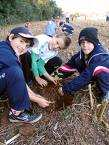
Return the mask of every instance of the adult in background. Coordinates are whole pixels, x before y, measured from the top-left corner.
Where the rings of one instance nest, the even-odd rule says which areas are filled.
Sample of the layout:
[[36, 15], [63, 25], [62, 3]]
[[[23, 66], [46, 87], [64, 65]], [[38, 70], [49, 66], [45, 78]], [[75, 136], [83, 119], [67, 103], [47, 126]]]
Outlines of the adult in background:
[[44, 30], [44, 34], [46, 34], [48, 36], [52, 37], [56, 35], [56, 32], [57, 26], [56, 22], [54, 18], [53, 18], [49, 21], [48, 21], [46, 25]]

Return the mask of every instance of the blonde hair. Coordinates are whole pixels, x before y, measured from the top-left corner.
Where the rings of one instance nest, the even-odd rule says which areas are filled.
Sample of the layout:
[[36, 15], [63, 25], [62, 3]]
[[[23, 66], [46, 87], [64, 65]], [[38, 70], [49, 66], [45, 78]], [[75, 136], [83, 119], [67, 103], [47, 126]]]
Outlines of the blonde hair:
[[64, 41], [64, 46], [65, 44], [64, 50], [65, 48], [66, 50], [67, 46], [68, 48], [71, 43], [71, 38], [67, 36], [63, 33], [56, 35], [57, 38], [62, 38]]

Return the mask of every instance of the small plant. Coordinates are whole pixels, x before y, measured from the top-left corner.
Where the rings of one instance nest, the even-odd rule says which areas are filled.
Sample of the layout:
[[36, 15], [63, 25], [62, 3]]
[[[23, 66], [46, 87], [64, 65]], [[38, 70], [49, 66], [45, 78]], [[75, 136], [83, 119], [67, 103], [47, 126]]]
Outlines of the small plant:
[[71, 112], [70, 108], [66, 107], [68, 108], [63, 108], [65, 109], [61, 111], [60, 114], [61, 118], [65, 120], [66, 119], [70, 119], [71, 117], [72, 112]]

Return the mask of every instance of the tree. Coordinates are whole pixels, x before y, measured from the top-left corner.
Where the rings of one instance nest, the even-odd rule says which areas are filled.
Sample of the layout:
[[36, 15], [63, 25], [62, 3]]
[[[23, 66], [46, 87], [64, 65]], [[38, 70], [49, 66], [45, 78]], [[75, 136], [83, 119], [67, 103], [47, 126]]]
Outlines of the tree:
[[3, 1], [5, 0], [0, 0], [0, 25], [9, 24], [11, 24], [15, 23], [24, 22], [28, 20], [32, 21], [33, 20], [43, 20], [48, 19], [54, 16], [55, 17], [61, 14], [62, 13], [61, 9], [57, 7], [56, 2], [52, 0], [7, 0]]

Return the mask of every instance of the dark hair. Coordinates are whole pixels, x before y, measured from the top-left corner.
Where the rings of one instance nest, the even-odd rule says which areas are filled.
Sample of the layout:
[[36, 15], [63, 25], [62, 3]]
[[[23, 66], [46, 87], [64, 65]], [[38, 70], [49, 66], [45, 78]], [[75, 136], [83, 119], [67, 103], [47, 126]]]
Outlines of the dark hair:
[[94, 44], [94, 45], [98, 45], [96, 44], [100, 43], [98, 37], [98, 29], [94, 27], [87, 27], [83, 29], [82, 29], [79, 35], [78, 41], [80, 46], [81, 42], [85, 40], [90, 42]]
[[64, 23], [62, 20], [59, 24], [59, 26], [62, 26]]
[[[20, 37], [24, 39], [25, 43], [29, 43], [31, 48], [34, 44], [33, 39], [34, 38], [27, 38], [20, 36], [22, 35], [17, 34], [13, 34], [12, 40], [13, 39]], [[11, 35], [8, 35], [6, 39], [8, 42], [9, 40], [9, 36]]]

